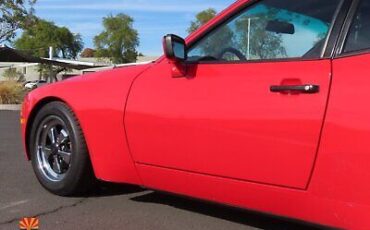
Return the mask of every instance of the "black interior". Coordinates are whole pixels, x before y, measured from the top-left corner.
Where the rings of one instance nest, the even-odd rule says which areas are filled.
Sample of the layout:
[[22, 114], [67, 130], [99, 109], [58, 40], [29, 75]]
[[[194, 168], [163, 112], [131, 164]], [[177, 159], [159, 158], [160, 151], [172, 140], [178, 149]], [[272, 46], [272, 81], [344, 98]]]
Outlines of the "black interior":
[[346, 42], [345, 51], [346, 52], [356, 51], [366, 49], [370, 49], [370, 0], [362, 0], [358, 10], [351, 26], [351, 28]]

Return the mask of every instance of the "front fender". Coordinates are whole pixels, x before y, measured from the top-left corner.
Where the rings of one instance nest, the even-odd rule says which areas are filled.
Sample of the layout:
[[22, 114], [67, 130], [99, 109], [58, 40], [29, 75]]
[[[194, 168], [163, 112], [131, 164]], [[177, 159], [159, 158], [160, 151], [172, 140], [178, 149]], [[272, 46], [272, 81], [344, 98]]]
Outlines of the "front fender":
[[152, 65], [145, 65], [118, 69], [78, 77], [37, 89], [27, 95], [23, 104], [21, 114], [22, 132], [27, 156], [29, 156], [28, 142], [28, 135], [32, 126], [33, 118], [42, 105], [51, 101], [58, 100], [65, 102], [74, 112], [79, 122], [85, 137], [95, 175], [99, 179], [106, 181], [123, 183], [142, 184], [129, 151], [124, 124], [125, 109], [128, 95], [133, 82], [139, 75]]

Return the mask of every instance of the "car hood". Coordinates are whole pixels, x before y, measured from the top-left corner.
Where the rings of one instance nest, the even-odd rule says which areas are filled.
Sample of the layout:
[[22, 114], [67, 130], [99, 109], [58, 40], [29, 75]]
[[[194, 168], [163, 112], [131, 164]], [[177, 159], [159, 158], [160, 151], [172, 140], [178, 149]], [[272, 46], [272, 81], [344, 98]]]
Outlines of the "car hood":
[[34, 90], [27, 94], [24, 103], [28, 105], [28, 108], [31, 108], [39, 102], [49, 98], [53, 98], [73, 104], [72, 103], [79, 100], [88, 101], [97, 96], [101, 98], [111, 95], [113, 97], [120, 97], [124, 99], [126, 91], [128, 91], [135, 79], [142, 73], [156, 64], [154, 63], [148, 63], [150, 64], [132, 66], [120, 68], [88, 74], [70, 78], [56, 83], [45, 85]]
[[113, 76], [120, 77], [131, 77], [135, 76], [135, 77], [147, 69], [151, 67], [154, 63], [146, 63], [144, 64], [130, 65], [128, 66], [120, 67], [112, 69], [100, 71], [98, 72], [85, 74], [70, 78], [60, 82], [55, 83], [58, 84], [62, 84], [66, 82], [71, 82], [88, 81], [99, 80], [103, 78], [108, 78]]
[[57, 89], [59, 90], [65, 87], [69, 87], [79, 85], [79, 89], [87, 87], [91, 87], [95, 85], [103, 84], [106, 85], [113, 84], [117, 84], [114, 82], [118, 82], [123, 80], [122, 78], [129, 78], [133, 80], [135, 78], [143, 72], [155, 64], [154, 62], [152, 63], [147, 63], [121, 67], [113, 69], [100, 71], [98, 72], [81, 75], [69, 78], [65, 80], [49, 84], [43, 85], [29, 93], [31, 95], [38, 95], [40, 94], [44, 96], [54, 96], [52, 95]]

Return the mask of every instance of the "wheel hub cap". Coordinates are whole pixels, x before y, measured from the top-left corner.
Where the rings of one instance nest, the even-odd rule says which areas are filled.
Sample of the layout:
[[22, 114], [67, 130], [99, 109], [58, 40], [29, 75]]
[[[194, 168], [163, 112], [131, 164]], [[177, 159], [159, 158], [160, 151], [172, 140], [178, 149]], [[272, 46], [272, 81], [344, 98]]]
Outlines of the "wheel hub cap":
[[69, 133], [65, 123], [63, 120], [56, 116], [49, 116], [44, 119], [39, 127], [40, 127], [37, 132], [37, 160], [38, 166], [42, 174], [48, 179], [52, 181], [61, 181], [65, 176], [67, 174], [71, 164], [72, 150], [72, 145]]

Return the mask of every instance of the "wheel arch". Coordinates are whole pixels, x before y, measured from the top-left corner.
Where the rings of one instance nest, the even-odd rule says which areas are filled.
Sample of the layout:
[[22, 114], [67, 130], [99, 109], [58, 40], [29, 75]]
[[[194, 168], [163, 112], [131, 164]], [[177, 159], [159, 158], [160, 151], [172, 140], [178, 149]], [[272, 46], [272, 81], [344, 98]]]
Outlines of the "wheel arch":
[[30, 148], [29, 150], [32, 125], [36, 116], [41, 109], [46, 105], [52, 102], [56, 102], [57, 101], [65, 103], [69, 108], [73, 111], [72, 109], [65, 100], [62, 99], [54, 96], [50, 96], [42, 99], [35, 104], [29, 114], [26, 125], [25, 134], [25, 138], [26, 146], [25, 144], [26, 151], [26, 155], [29, 160], [31, 159]]

